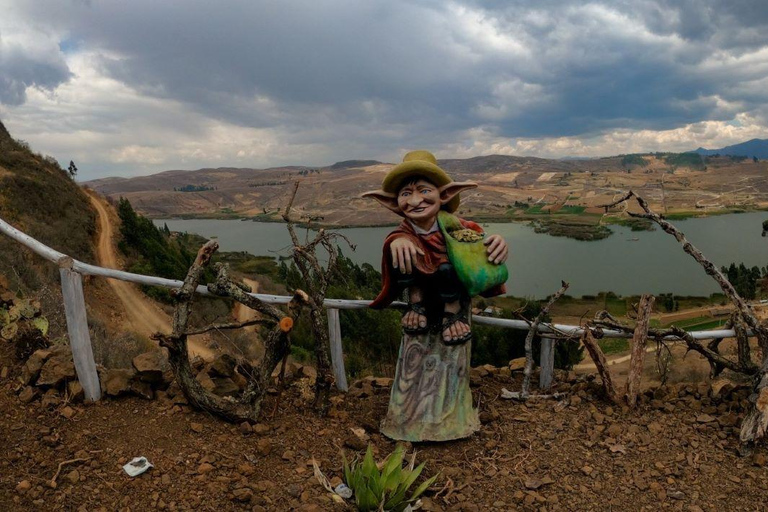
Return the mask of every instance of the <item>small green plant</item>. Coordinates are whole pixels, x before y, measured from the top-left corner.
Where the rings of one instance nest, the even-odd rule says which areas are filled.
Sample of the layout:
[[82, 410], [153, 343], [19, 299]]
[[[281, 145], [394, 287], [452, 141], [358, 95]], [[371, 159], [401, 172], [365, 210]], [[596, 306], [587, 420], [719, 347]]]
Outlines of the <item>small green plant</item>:
[[403, 468], [404, 450], [402, 446], [398, 446], [382, 465], [381, 471], [374, 460], [371, 446], [369, 445], [362, 463], [355, 460], [350, 464], [343, 454], [345, 482], [354, 492], [357, 507], [361, 512], [372, 511], [402, 512], [417, 501], [419, 497], [436, 480], [437, 475], [425, 481], [414, 490], [410, 498], [406, 498], [408, 490], [420, 475], [424, 468], [425, 462], [414, 469], [415, 461], [415, 453], [407, 466]]

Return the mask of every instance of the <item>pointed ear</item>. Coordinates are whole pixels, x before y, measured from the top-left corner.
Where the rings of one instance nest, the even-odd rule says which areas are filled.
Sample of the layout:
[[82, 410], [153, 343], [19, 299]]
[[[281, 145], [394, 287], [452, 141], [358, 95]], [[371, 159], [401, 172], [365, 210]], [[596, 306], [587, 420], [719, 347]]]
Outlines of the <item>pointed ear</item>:
[[397, 198], [396, 194], [384, 192], [383, 190], [376, 190], [372, 191], [366, 192], [361, 196], [367, 198], [372, 198], [376, 200], [385, 207], [396, 213], [401, 215], [402, 213], [398, 205]]
[[441, 204], [445, 205], [451, 201], [454, 197], [463, 191], [476, 188], [477, 184], [473, 182], [451, 182], [439, 188], [441, 200]]

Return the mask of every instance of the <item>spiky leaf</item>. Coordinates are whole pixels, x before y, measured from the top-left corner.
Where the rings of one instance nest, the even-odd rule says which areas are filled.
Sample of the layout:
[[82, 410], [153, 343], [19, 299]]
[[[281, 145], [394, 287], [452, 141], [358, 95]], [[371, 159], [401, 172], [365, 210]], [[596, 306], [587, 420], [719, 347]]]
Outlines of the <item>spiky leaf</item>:
[[411, 497], [409, 501], [414, 501], [430, 487], [436, 480], [438, 475], [434, 475], [434, 476], [422, 483], [414, 492]]

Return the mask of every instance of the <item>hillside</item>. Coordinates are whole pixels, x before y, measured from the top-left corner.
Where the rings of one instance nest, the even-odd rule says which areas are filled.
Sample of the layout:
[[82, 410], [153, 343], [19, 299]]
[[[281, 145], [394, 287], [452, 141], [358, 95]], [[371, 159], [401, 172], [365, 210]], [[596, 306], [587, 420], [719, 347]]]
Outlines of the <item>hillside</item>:
[[[590, 222], [598, 222], [603, 210], [598, 205], [612, 202], [621, 193], [633, 189], [648, 199], [652, 205], [669, 213], [701, 214], [729, 209], [767, 207], [768, 203], [768, 164], [725, 157], [698, 158], [694, 154], [658, 154], [628, 155], [585, 160], [562, 160], [494, 155], [463, 159], [440, 160], [439, 164], [456, 180], [471, 180], [479, 183], [479, 188], [464, 195], [460, 214], [482, 220], [507, 220], [554, 212], [592, 215]], [[170, 171], [134, 178], [106, 178], [86, 183], [102, 194], [116, 198], [124, 195], [140, 213], [157, 218], [190, 216], [266, 220], [279, 220], [279, 212], [287, 200], [291, 183], [298, 178], [302, 181], [294, 206], [304, 214], [320, 217], [325, 225], [384, 225], [399, 222], [397, 215], [383, 211], [376, 202], [359, 198], [363, 192], [380, 187], [381, 179], [394, 164], [366, 161], [345, 161], [324, 168], [288, 167], [266, 169], [234, 168], [204, 169], [193, 171]]]
[[[95, 262], [93, 240], [96, 229], [96, 217], [87, 196], [53, 158], [36, 154], [23, 142], [14, 140], [0, 122], [0, 217], [31, 236], [64, 253], [87, 262]], [[12, 289], [36, 290], [49, 283], [58, 282], [58, 273], [52, 265], [43, 264], [39, 258], [15, 243], [2, 243], [0, 248], [0, 272], [7, 278]]]
[[752, 139], [752, 140], [737, 144], [717, 149], [706, 149], [701, 147], [694, 151], [699, 154], [707, 156], [714, 155], [718, 155], [743, 156], [749, 158], [754, 158], [763, 159], [768, 158], [768, 139]]

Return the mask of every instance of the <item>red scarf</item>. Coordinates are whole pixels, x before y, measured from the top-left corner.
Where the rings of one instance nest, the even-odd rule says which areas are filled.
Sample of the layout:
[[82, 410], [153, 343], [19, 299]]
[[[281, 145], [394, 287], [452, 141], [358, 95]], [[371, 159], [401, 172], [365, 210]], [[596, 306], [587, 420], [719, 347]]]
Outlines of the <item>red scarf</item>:
[[[387, 306], [396, 299], [399, 291], [392, 283], [392, 277], [395, 271], [392, 262], [390, 246], [395, 239], [405, 237], [411, 240], [415, 246], [424, 252], [424, 256], [417, 255], [414, 264], [415, 268], [422, 274], [429, 275], [433, 274], [441, 264], [449, 262], [444, 236], [440, 230], [425, 234], [418, 234], [409, 220], [404, 220], [397, 228], [386, 237], [384, 244], [382, 262], [382, 290], [369, 307], [376, 309], [381, 309]], [[500, 285], [480, 294], [485, 297], [490, 297], [506, 293], [505, 285]], [[483, 233], [482, 227], [474, 222], [458, 218], [464, 228], [471, 229], [479, 233]]]

